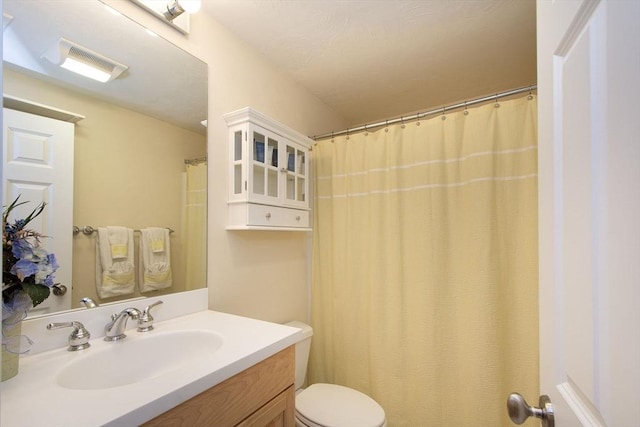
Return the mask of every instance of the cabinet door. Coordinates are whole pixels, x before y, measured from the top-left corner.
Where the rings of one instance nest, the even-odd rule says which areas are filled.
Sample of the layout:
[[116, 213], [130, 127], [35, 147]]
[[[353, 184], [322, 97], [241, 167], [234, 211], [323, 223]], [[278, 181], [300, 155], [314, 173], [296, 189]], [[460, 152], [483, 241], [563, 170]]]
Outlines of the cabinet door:
[[277, 135], [261, 127], [254, 125], [250, 125], [248, 129], [249, 162], [248, 195], [249, 200], [258, 203], [275, 204], [279, 204], [281, 199], [279, 179], [280, 180], [279, 166], [281, 157], [279, 154], [281, 142], [281, 138]]
[[238, 425], [235, 427], [293, 427], [295, 398], [295, 393], [292, 386], [281, 393]]
[[245, 126], [236, 126], [230, 129], [231, 138], [229, 150], [230, 171], [229, 184], [229, 201], [245, 200], [245, 193], [247, 189], [247, 176], [245, 163], [247, 155], [244, 142], [247, 131]]
[[304, 208], [308, 206], [307, 196], [308, 190], [308, 171], [307, 164], [308, 150], [300, 145], [290, 141], [285, 140], [283, 144], [284, 162], [283, 166], [281, 170], [283, 181], [283, 194], [282, 205], [291, 207]]

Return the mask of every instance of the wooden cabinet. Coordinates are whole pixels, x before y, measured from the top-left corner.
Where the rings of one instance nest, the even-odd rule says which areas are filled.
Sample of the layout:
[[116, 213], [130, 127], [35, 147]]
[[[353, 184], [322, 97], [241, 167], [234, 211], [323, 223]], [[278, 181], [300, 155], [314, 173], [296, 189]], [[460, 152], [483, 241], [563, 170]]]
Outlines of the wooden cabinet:
[[145, 427], [193, 427], [204, 426], [227, 427], [239, 426], [244, 427], [295, 427], [294, 347], [291, 346], [185, 402], [144, 424]]
[[229, 128], [229, 216], [228, 229], [309, 230], [309, 151], [312, 141], [303, 135], [250, 108], [245, 108], [224, 116]]

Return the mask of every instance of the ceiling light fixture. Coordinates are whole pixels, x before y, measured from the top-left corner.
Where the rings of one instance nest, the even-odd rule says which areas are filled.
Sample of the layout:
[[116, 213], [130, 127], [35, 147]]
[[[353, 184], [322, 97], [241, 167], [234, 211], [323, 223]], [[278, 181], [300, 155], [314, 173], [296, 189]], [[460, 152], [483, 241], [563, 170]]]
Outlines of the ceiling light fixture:
[[172, 21], [180, 15], [185, 12], [192, 14], [198, 12], [201, 6], [201, 0], [173, 0], [172, 2], [167, 4], [166, 9], [163, 14], [167, 20]]
[[128, 67], [96, 52], [68, 40], [64, 38], [60, 38], [55, 46], [44, 54], [43, 58], [70, 71], [80, 74], [84, 76], [104, 83], [115, 79], [123, 73]]
[[129, 0], [165, 23], [184, 34], [189, 34], [190, 30], [190, 16], [200, 10], [202, 2], [201, 0]]

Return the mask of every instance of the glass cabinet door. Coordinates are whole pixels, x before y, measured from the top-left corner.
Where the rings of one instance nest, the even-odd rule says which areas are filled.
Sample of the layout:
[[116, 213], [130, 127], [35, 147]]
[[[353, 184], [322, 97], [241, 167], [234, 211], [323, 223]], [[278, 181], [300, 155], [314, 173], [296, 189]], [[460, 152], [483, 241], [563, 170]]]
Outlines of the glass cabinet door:
[[243, 160], [242, 151], [242, 140], [243, 130], [238, 130], [233, 133], [233, 194], [238, 195], [242, 194], [243, 188], [243, 177], [242, 164]]
[[278, 187], [278, 141], [272, 138], [268, 138], [268, 142], [267, 146], [268, 150], [267, 165], [267, 195], [274, 198], [279, 198]]
[[286, 147], [286, 189], [285, 194], [288, 202], [304, 202], [306, 197], [306, 152], [295, 146], [287, 144]]
[[251, 196], [257, 196], [256, 200], [269, 201], [275, 204], [280, 196], [279, 191], [279, 142], [276, 136], [265, 130], [261, 129], [251, 129], [252, 153], [252, 183]]
[[252, 163], [253, 171], [252, 193], [256, 195], [265, 195], [266, 172], [265, 163], [265, 135], [255, 131], [252, 134], [252, 139], [253, 147], [252, 151], [253, 155]]

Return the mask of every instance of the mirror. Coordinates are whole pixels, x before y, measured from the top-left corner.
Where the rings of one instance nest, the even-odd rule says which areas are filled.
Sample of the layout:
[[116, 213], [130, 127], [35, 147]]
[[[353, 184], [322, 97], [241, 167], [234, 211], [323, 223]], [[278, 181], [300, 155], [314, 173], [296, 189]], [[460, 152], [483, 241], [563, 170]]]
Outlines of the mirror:
[[[97, 233], [74, 233], [71, 283], [67, 284], [72, 308], [81, 307], [80, 298], [90, 297], [100, 304], [131, 298], [162, 295], [206, 286], [206, 168], [207, 64], [198, 59], [97, 0], [77, 1], [43, 1], [3, 0], [3, 78], [5, 107], [22, 109], [24, 104], [9, 103], [9, 98], [16, 98], [84, 116], [75, 124], [73, 145], [73, 224], [81, 229], [92, 227], [122, 226], [134, 229], [135, 269], [140, 270], [140, 230], [149, 227], [171, 228], [169, 259], [172, 272], [172, 282], [169, 288], [141, 294], [138, 277], [133, 292], [117, 297], [99, 298], [96, 289]], [[43, 54], [53, 48], [61, 36], [129, 67], [120, 76], [106, 83], [97, 82], [67, 71], [43, 58]], [[14, 198], [16, 191], [3, 179], [4, 199]]]

